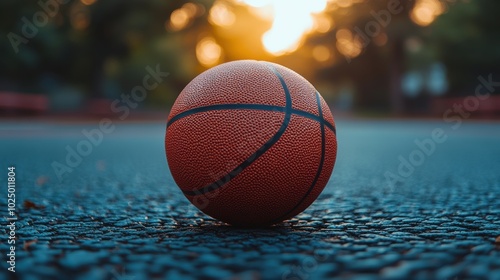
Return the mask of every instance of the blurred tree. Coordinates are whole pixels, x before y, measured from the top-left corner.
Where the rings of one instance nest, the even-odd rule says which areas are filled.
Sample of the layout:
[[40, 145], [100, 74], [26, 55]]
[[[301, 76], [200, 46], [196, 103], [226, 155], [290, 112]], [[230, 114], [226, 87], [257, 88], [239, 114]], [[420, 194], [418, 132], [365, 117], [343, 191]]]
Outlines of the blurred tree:
[[[4, 39], [0, 41], [0, 90], [35, 91], [48, 92], [52, 88], [63, 85], [70, 85], [86, 92], [88, 96], [114, 98], [140, 84], [145, 73], [145, 67], [160, 64], [162, 70], [171, 74], [166, 82], [147, 97], [151, 104], [172, 103], [178, 93], [199, 72], [218, 63], [239, 59], [258, 59], [275, 61], [295, 69], [316, 84], [324, 85], [345, 100], [349, 100], [351, 92], [358, 109], [374, 108], [401, 112], [405, 110], [405, 98], [402, 92], [402, 80], [404, 72], [426, 68], [440, 60], [446, 67], [451, 86], [449, 95], [469, 91], [476, 84], [476, 75], [500, 72], [497, 67], [500, 57], [498, 30], [500, 26], [495, 14], [500, 4], [492, 0], [478, 1], [456, 0], [420, 0], [412, 1], [394, 0], [378, 1], [356, 0], [329, 1], [326, 10], [320, 14], [324, 26], [318, 25], [305, 38], [298, 48], [285, 54], [271, 54], [261, 42], [262, 36], [272, 25], [267, 13], [256, 15], [255, 10], [241, 4], [246, 1], [226, 0], [167, 1], [161, 0], [75, 0], [57, 7], [57, 11], [41, 26], [37, 25], [36, 35], [29, 38], [24, 34], [27, 22], [41, 21], [36, 14], [45, 11], [36, 1], [5, 0], [0, 2], [0, 34]], [[323, 94], [330, 100], [338, 98], [327, 91]], [[11, 44], [14, 32], [17, 36], [17, 44]]]
[[497, 17], [500, 9], [500, 1], [486, 0], [484, 1], [469, 1], [459, 2], [449, 8], [449, 12], [441, 16], [428, 30], [424, 30], [424, 37], [427, 42], [425, 48], [436, 50], [436, 57], [446, 65], [451, 86], [449, 95], [472, 95], [478, 83], [477, 77], [493, 74], [497, 81], [500, 74], [500, 38], [499, 34], [500, 28], [500, 21]]
[[321, 77], [333, 82], [342, 83], [346, 80], [351, 80], [354, 86], [355, 104], [360, 109], [390, 109], [399, 114], [403, 111], [403, 96], [401, 90], [401, 82], [405, 64], [404, 42], [417, 28], [408, 15], [415, 4], [411, 1], [386, 0], [388, 1], [352, 1], [352, 5], [339, 6], [329, 14], [337, 25], [327, 33], [316, 35], [311, 42], [313, 44], [319, 41], [332, 42], [336, 43], [335, 56], [340, 58], [335, 64], [323, 68], [320, 72]]
[[[335, 28], [326, 34], [317, 34], [307, 42], [311, 45], [336, 41], [336, 56], [346, 58], [320, 70], [321, 78], [342, 83], [346, 80], [353, 80], [356, 105], [360, 108], [391, 108], [393, 112], [399, 113], [407, 109], [401, 87], [403, 73], [416, 69], [428, 71], [436, 62], [441, 62], [446, 66], [448, 79], [451, 86], [448, 91], [448, 95], [458, 95], [471, 94], [478, 82], [476, 76], [500, 72], [498, 65], [500, 61], [500, 35], [499, 37], [500, 21], [496, 20], [496, 12], [500, 7], [500, 2], [491, 0], [483, 1], [452, 0], [390, 1], [351, 1], [352, 5], [340, 7], [330, 13], [336, 24]], [[353, 54], [339, 46], [339, 32], [352, 36], [350, 49], [354, 48]], [[401, 12], [388, 14], [391, 3], [400, 3]], [[420, 2], [430, 6], [420, 10], [418, 6]], [[356, 37], [360, 39], [359, 52], [356, 48]]]
[[[171, 73], [168, 80], [161, 88], [163, 95], [174, 95], [170, 97], [155, 97], [150, 100], [173, 103], [176, 94], [192, 77], [198, 64], [192, 59], [194, 52], [194, 45], [187, 49], [182, 37], [195, 38], [200, 28], [206, 25], [206, 17], [191, 21], [189, 28], [180, 33], [169, 30], [167, 24], [173, 11], [184, 5], [187, 1], [138, 0], [74, 1], [51, 7], [53, 14], [45, 9], [36, 1], [26, 1], [6, 0], [0, 2], [0, 9], [2, 13], [0, 20], [0, 34], [3, 38], [0, 42], [1, 57], [0, 62], [0, 90], [31, 91], [46, 93], [52, 89], [67, 84], [86, 92], [89, 97], [114, 97], [142, 83], [146, 66], [154, 67], [159, 64], [162, 71]], [[26, 36], [26, 20], [36, 29], [36, 35]], [[206, 11], [212, 1], [202, 0], [195, 2]], [[39, 16], [44, 14], [48, 21], [41, 22]], [[24, 38], [17, 44], [12, 44], [13, 39]]]

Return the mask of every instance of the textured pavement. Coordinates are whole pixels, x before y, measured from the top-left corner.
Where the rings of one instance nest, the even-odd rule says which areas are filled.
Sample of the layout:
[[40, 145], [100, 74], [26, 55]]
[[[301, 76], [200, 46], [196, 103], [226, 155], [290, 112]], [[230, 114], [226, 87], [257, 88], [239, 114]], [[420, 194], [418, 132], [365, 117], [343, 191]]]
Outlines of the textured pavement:
[[[466, 123], [454, 130], [450, 124], [438, 121], [337, 121], [339, 148], [336, 167], [328, 185], [315, 203], [294, 219], [267, 229], [239, 229], [224, 225], [202, 214], [184, 198], [169, 175], [163, 147], [165, 125], [161, 123], [116, 124], [116, 130], [104, 136], [103, 141], [59, 182], [51, 166], [54, 160], [64, 164], [67, 145], [74, 148], [83, 138], [82, 129], [91, 130], [96, 125], [0, 122], [0, 181], [2, 185], [0, 204], [3, 217], [7, 217], [7, 165], [16, 166], [16, 200], [17, 222], [16, 273], [7, 272], [7, 228], [2, 224], [0, 252], [2, 256], [0, 279], [318, 279], [477, 279], [500, 279], [500, 123]], [[435, 128], [442, 128], [447, 138], [406, 177], [393, 184], [388, 183], [384, 174], [390, 172], [398, 176], [399, 156], [407, 157], [418, 148], [414, 141], [429, 138]]]

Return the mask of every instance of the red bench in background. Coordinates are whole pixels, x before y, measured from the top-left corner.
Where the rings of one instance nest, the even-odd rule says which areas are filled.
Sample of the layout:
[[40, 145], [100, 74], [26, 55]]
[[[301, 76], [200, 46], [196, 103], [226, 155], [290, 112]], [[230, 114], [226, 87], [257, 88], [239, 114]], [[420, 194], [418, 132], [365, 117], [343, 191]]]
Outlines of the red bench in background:
[[36, 94], [29, 94], [10, 92], [0, 92], [0, 112], [8, 112], [39, 113], [43, 113], [48, 111], [49, 107], [49, 100], [46, 95]]
[[[477, 110], [470, 112], [472, 113], [471, 117], [497, 118], [500, 117], [500, 96], [496, 95], [490, 95], [488, 99], [483, 100], [479, 100], [479, 106]], [[431, 102], [431, 109], [433, 114], [441, 116], [448, 110], [454, 108], [454, 104], [459, 104], [463, 106], [465, 111], [467, 107], [464, 107], [464, 102], [466, 102], [467, 97], [449, 97], [447, 98], [434, 98]], [[471, 101], [469, 108], [474, 105]]]

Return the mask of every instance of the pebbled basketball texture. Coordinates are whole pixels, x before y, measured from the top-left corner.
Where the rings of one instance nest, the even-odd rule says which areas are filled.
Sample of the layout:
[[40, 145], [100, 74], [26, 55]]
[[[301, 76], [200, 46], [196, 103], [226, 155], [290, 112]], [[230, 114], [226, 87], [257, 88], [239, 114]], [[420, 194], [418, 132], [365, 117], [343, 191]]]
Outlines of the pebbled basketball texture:
[[337, 148], [335, 122], [327, 104], [313, 86], [303, 77], [286, 67], [268, 62], [244, 60], [226, 63], [205, 71], [188, 84], [177, 99], [168, 118], [165, 143], [168, 165], [175, 181], [188, 199], [203, 212], [221, 221], [238, 226], [250, 227], [271, 225], [293, 217], [307, 208], [319, 195], [325, 186], [333, 170]]

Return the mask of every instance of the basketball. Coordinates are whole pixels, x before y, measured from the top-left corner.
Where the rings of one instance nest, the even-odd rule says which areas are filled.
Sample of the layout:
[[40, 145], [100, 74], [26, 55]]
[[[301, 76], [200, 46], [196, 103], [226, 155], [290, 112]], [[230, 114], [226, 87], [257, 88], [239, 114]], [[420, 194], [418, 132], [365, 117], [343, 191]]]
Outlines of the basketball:
[[320, 195], [331, 175], [335, 164], [337, 147], [335, 123], [329, 107], [314, 87], [304, 78], [295, 72], [283, 66], [268, 62], [244, 60], [225, 63], [205, 71], [190, 82], [182, 91], [175, 102], [168, 117], [165, 144], [168, 166], [176, 183], [189, 201], [206, 214], [216, 219], [236, 226], [251, 227], [272, 225], [293, 217], [306, 209]]

